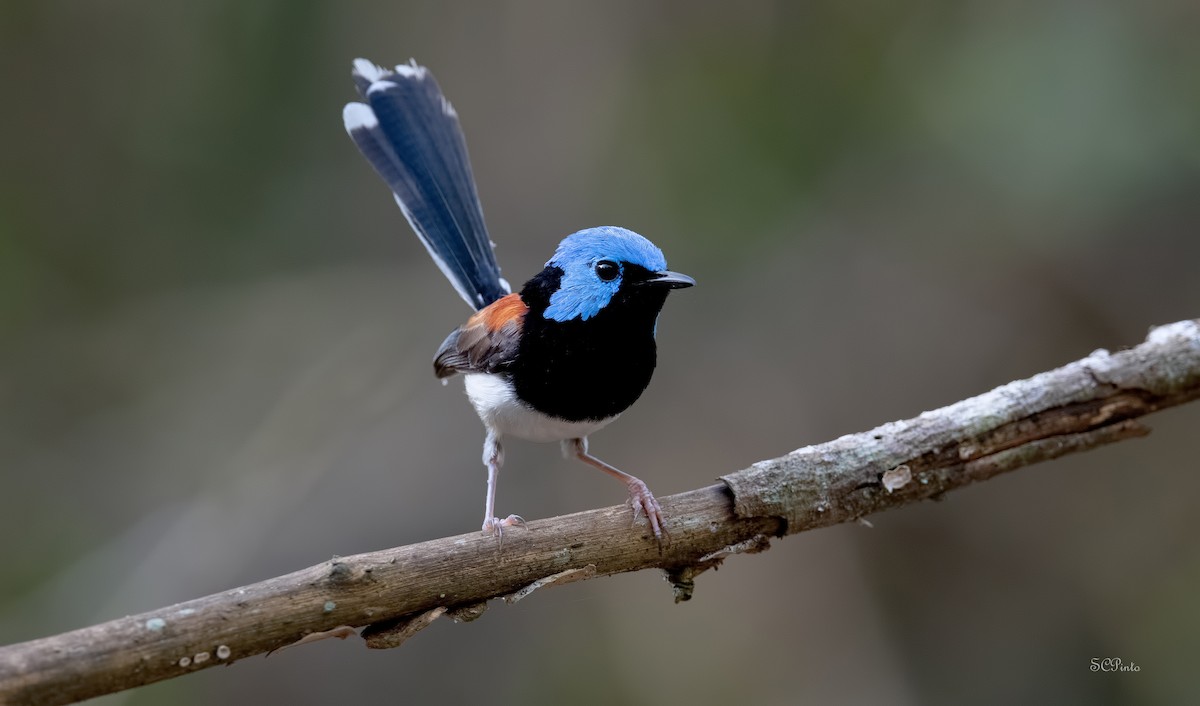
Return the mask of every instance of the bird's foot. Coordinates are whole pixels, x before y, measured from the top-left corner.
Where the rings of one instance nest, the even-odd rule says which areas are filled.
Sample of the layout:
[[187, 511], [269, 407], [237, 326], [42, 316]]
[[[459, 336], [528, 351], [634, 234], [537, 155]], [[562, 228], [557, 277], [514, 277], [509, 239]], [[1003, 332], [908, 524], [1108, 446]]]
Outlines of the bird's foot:
[[669, 540], [664, 524], [664, 520], [660, 504], [643, 481], [639, 479], [631, 477], [626, 483], [630, 496], [630, 503], [633, 509], [635, 523], [641, 515], [645, 514], [656, 539], [661, 545], [665, 537]]
[[517, 526], [524, 527], [526, 523], [524, 519], [517, 515], [510, 515], [503, 519], [494, 517], [486, 518], [482, 526], [482, 533], [489, 534], [496, 538], [501, 546], [503, 542], [503, 532], [504, 528]]

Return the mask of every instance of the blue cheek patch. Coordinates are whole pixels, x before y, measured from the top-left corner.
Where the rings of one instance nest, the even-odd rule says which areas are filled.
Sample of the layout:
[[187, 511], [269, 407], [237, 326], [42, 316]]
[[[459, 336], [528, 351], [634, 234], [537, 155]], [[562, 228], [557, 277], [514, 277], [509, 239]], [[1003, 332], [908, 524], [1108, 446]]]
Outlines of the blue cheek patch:
[[590, 267], [572, 267], [564, 271], [558, 290], [551, 296], [549, 305], [544, 314], [545, 318], [556, 321], [563, 322], [578, 318], [586, 320], [596, 315], [610, 301], [620, 285], [621, 277], [607, 283], [598, 279]]

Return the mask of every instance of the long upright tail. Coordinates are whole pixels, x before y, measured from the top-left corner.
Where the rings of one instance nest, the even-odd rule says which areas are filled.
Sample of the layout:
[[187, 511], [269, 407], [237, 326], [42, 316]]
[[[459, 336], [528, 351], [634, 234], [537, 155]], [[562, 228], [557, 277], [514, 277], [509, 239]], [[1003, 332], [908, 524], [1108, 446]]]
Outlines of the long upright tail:
[[464, 139], [454, 109], [445, 98], [430, 71], [414, 62], [386, 70], [364, 59], [356, 59], [352, 74], [359, 92], [365, 101], [347, 103], [343, 112], [346, 130], [369, 162], [389, 186], [404, 215], [440, 269], [471, 307], [480, 309], [510, 292], [508, 283], [501, 278], [476, 191]]

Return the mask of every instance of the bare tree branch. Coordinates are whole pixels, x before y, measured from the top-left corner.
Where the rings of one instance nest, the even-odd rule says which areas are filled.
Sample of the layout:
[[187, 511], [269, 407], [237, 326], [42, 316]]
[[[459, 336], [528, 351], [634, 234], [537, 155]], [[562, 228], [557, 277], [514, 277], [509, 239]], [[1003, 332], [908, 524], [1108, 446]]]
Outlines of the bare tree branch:
[[660, 548], [641, 524], [631, 527], [629, 506], [604, 508], [530, 523], [524, 531], [511, 531], [501, 552], [493, 539], [474, 533], [328, 561], [288, 575], [68, 633], [0, 648], [0, 703], [61, 704], [154, 682], [314, 639], [351, 636], [361, 626], [369, 647], [394, 647], [442, 615], [464, 622], [480, 616], [491, 598], [521, 599], [540, 587], [654, 567], [665, 570], [679, 601], [690, 597], [695, 576], [731, 555], [767, 549], [769, 538], [858, 519], [875, 512], [912, 503], [1037, 462], [1148, 433], [1137, 417], [1200, 397], [1200, 319], [1154, 328], [1141, 346], [1112, 354], [1102, 350], [1068, 365], [919, 416], [802, 449], [721, 478], [722, 483], [662, 499], [671, 541]]

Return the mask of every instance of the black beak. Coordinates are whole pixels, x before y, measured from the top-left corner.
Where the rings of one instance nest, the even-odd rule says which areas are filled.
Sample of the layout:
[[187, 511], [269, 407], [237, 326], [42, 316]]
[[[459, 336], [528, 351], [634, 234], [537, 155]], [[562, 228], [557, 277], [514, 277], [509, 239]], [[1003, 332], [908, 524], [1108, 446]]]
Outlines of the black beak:
[[677, 289], [690, 287], [696, 285], [695, 281], [692, 277], [679, 273], [665, 270], [651, 273], [649, 277], [639, 284], [650, 286], [659, 286], [671, 289]]

